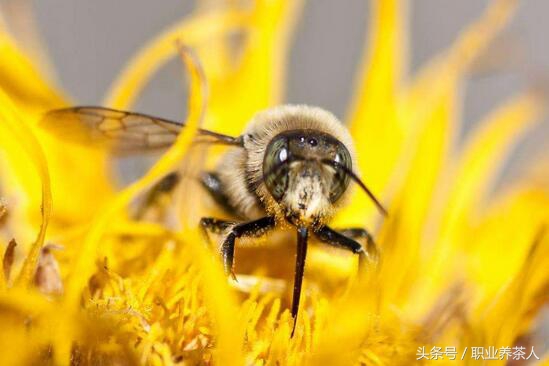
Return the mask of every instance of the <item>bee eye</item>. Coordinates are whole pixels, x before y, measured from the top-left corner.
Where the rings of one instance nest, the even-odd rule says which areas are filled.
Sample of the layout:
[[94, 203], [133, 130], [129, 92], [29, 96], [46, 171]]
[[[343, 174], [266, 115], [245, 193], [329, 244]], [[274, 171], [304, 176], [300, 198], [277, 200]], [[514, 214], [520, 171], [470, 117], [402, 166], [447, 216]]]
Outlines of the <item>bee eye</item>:
[[[335, 169], [335, 170], [330, 188], [330, 198], [331, 202], [336, 202], [340, 198], [347, 188], [349, 184], [350, 178], [343, 169]], [[333, 159], [336, 163], [343, 166], [349, 170], [352, 170], [352, 162], [351, 157], [349, 151], [342, 145], [337, 146], [337, 151]]]
[[281, 137], [273, 139], [267, 147], [263, 163], [263, 175], [265, 185], [275, 200], [281, 200], [287, 190], [288, 180], [288, 174], [289, 168], [287, 163], [286, 163], [289, 157], [288, 143], [286, 138], [281, 136]]

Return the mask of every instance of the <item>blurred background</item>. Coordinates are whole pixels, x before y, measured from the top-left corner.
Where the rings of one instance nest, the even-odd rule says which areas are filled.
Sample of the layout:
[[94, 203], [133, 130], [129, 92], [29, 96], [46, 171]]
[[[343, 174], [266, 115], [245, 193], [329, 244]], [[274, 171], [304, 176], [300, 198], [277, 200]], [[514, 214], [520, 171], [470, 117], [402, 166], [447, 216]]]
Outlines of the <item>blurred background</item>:
[[[112, 81], [132, 55], [148, 40], [189, 13], [196, 4], [191, 0], [165, 0], [159, 2], [128, 0], [42, 0], [38, 1], [0, 0], [7, 14], [19, 8], [32, 5], [38, 24], [37, 32], [45, 42], [60, 84], [79, 104], [99, 104]], [[290, 60], [286, 101], [293, 103], [304, 103], [322, 106], [343, 119], [352, 91], [356, 68], [361, 59], [364, 41], [367, 36], [369, 5], [367, 0], [309, 0], [299, 22]], [[549, 79], [549, 49], [547, 45], [549, 0], [525, 0], [510, 26], [480, 61], [468, 84], [464, 101], [463, 126], [462, 137], [489, 111], [506, 98], [520, 90], [534, 85], [546, 87]], [[409, 0], [410, 74], [414, 73], [427, 61], [450, 44], [464, 27], [480, 15], [488, 0]], [[184, 116], [185, 94], [180, 63], [175, 60], [160, 72], [141, 98], [136, 107], [138, 111], [179, 120]], [[532, 132], [514, 154], [502, 176], [519, 174], [523, 162], [544, 152], [549, 146], [549, 123], [545, 123]], [[15, 32], [25, 26], [26, 19], [14, 17], [11, 25]]]

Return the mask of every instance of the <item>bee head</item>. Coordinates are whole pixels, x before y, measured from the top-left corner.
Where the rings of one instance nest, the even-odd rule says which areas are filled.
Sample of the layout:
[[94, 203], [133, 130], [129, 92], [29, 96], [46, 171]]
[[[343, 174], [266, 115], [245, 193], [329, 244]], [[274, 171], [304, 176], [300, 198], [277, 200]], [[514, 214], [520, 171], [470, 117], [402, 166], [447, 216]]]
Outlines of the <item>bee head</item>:
[[338, 201], [349, 186], [349, 171], [352, 171], [352, 159], [348, 150], [339, 140], [328, 134], [319, 131], [303, 129], [286, 131], [275, 136], [268, 145], [265, 152], [263, 164], [263, 180], [267, 189], [273, 198], [281, 206], [286, 217], [291, 222], [308, 224], [317, 222], [329, 215], [334, 204]]

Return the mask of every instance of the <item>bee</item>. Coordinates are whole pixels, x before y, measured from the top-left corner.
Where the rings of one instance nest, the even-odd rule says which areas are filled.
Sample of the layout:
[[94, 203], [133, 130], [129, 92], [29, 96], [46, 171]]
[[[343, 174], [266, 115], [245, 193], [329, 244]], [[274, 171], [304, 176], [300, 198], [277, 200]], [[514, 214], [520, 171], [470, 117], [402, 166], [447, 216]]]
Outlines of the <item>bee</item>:
[[[197, 139], [231, 146], [222, 157], [216, 169], [202, 173], [200, 179], [202, 185], [218, 204], [238, 220], [228, 221], [212, 217], [201, 218], [200, 225], [205, 233], [222, 234], [221, 255], [225, 273], [234, 277], [233, 266], [236, 240], [247, 237], [259, 237], [281, 225], [291, 226], [296, 229], [297, 243], [297, 252], [291, 313], [294, 320], [293, 334], [298, 313], [309, 235], [313, 235], [320, 241], [330, 245], [349, 250], [359, 256], [359, 265], [369, 262], [377, 253], [372, 236], [363, 228], [336, 230], [327, 225], [335, 212], [349, 198], [351, 181], [356, 183], [372, 200], [383, 215], [388, 214], [380, 202], [361, 180], [355, 170], [356, 162], [352, 137], [343, 124], [331, 113], [321, 108], [303, 105], [282, 105], [257, 113], [248, 124], [241, 136], [234, 137], [202, 129], [198, 130]], [[124, 153], [165, 148], [171, 146], [184, 124], [143, 114], [96, 107], [76, 107], [48, 112], [46, 120], [76, 120], [98, 136], [114, 139], [116, 151]], [[178, 179], [174, 172], [165, 179], [166, 186], [171, 187]], [[366, 248], [358, 242], [366, 239]]]

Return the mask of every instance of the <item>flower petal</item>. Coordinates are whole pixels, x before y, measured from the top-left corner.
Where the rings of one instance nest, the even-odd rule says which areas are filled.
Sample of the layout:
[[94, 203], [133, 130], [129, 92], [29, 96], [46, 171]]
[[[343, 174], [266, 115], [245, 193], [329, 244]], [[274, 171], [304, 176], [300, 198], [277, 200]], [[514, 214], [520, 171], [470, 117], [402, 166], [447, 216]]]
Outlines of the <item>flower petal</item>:
[[[372, 14], [369, 21], [370, 33], [364, 58], [361, 64], [354, 99], [351, 105], [351, 112], [347, 122], [355, 141], [359, 165], [356, 169], [364, 175], [364, 181], [374, 193], [381, 194], [393, 171], [402, 148], [403, 132], [397, 121], [397, 102], [402, 90], [403, 76], [407, 60], [406, 17], [406, 1], [400, 0], [371, 0]], [[359, 191], [353, 195], [353, 204], [340, 213], [339, 219], [347, 224], [349, 219], [359, 226], [366, 224], [366, 218], [371, 217], [374, 208]]]
[[36, 239], [30, 248], [20, 273], [16, 281], [17, 285], [27, 286], [31, 285], [39, 255], [44, 242], [51, 212], [52, 204], [50, 181], [47, 161], [41, 146], [32, 131], [23, 120], [19, 120], [17, 111], [10, 99], [1, 88], [0, 91], [0, 119], [3, 121], [0, 124], [0, 135], [4, 136], [2, 147], [8, 152], [8, 156], [17, 161], [23, 166], [28, 166], [29, 160], [38, 175], [41, 185], [41, 197], [40, 210], [42, 218], [39, 231]]
[[105, 99], [105, 105], [120, 109], [127, 109], [134, 103], [136, 98], [156, 71], [171, 58], [177, 56], [177, 50], [175, 46], [176, 41], [193, 46], [200, 42], [204, 42], [211, 37], [219, 37], [232, 30], [242, 28], [245, 12], [223, 12], [210, 14], [182, 21], [158, 36], [142, 49], [131, 61], [113, 84]]

